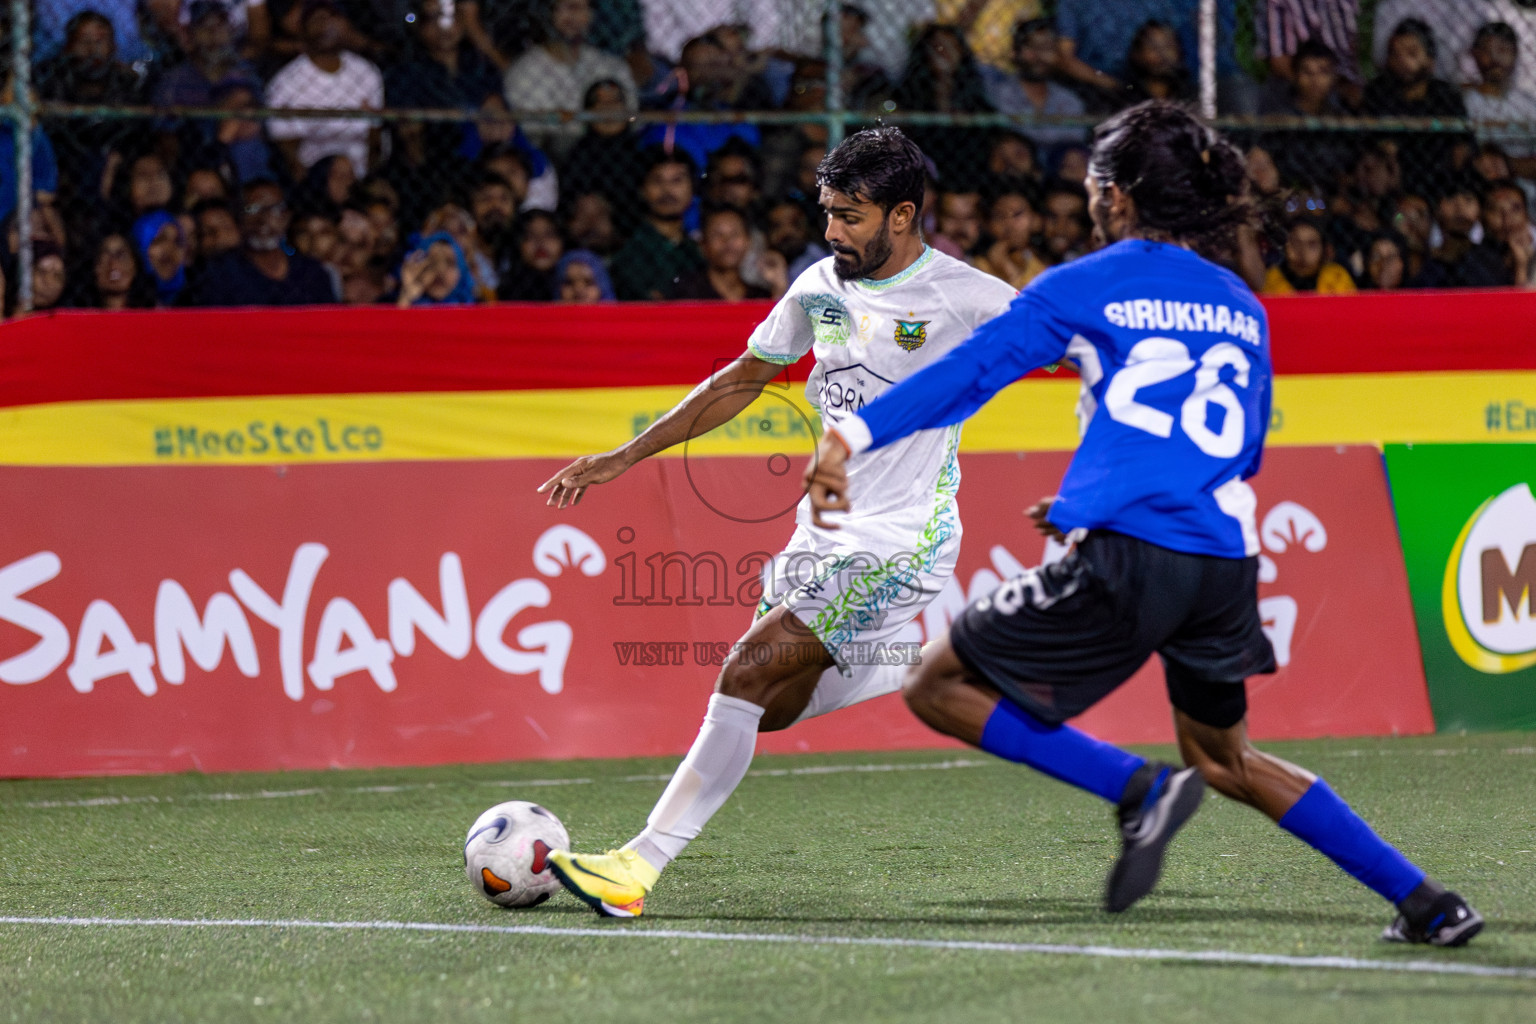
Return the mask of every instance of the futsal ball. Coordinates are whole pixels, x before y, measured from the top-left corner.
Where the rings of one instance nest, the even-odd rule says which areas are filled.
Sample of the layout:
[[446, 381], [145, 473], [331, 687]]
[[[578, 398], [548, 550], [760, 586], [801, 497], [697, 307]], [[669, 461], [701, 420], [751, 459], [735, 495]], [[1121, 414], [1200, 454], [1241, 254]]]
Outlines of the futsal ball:
[[541, 903], [561, 887], [547, 863], [550, 850], [570, 848], [567, 831], [555, 815], [541, 806], [527, 801], [508, 801], [492, 807], [479, 816], [469, 830], [464, 847], [465, 872], [474, 888], [496, 905], [506, 907], [530, 907]]

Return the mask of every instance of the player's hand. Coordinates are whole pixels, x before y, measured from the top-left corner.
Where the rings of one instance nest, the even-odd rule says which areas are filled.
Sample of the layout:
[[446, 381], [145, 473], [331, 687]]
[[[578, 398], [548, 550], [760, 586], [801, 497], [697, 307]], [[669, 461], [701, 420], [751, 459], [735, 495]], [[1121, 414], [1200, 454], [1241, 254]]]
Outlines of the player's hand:
[[628, 462], [614, 451], [598, 455], [583, 456], [560, 471], [539, 487], [536, 492], [549, 494], [545, 504], [561, 509], [578, 504], [586, 489], [591, 485], [608, 482], [622, 474], [629, 466]]
[[834, 433], [829, 432], [823, 435], [804, 474], [803, 483], [811, 501], [814, 525], [828, 529], [840, 529], [838, 525], [823, 518], [824, 513], [834, 511], [846, 512], [850, 510], [847, 494], [846, 462], [848, 457], [848, 450], [841, 438]]
[[1044, 536], [1062, 543], [1066, 542], [1066, 535], [1048, 520], [1047, 516], [1057, 496], [1048, 496], [1040, 500], [1026, 510], [1026, 514], [1033, 522], [1035, 530]]

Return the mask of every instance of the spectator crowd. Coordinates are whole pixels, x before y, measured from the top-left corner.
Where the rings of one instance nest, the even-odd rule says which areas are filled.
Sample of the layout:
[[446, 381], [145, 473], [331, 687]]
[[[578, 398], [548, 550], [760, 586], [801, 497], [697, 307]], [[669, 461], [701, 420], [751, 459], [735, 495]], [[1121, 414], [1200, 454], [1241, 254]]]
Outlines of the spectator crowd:
[[[31, 133], [33, 305], [36, 309], [396, 303], [399, 307], [496, 301], [735, 300], [778, 297], [802, 270], [826, 255], [814, 173], [827, 148], [829, 29], [841, 43], [839, 97], [854, 124], [908, 111], [1012, 116], [1010, 127], [923, 123], [908, 129], [931, 159], [923, 222], [929, 243], [1017, 286], [1094, 246], [1083, 180], [1092, 120], [1147, 98], [1196, 101], [1196, 2], [1178, 0], [852, 0], [826, 25], [811, 0], [37, 0], [31, 91], [50, 106]], [[1536, 52], [1536, 1], [1515, 0], [1218, 0], [1217, 76], [1222, 113], [1280, 116], [1237, 133], [1247, 152], [1253, 193], [1273, 215], [1274, 230], [1250, 240], [1241, 270], [1257, 290], [1279, 293], [1536, 284]], [[16, 136], [9, 120], [0, 125], [0, 211], [10, 242], [0, 254], [8, 312], [16, 307]], [[635, 122], [636, 111], [790, 112], [805, 119], [759, 127], [748, 117], [677, 123]], [[1469, 119], [1471, 132], [1434, 129], [1428, 119]], [[153, 116], [109, 116], [102, 108], [153, 108]], [[1344, 131], [1317, 118], [1363, 120]], [[7, 66], [3, 98], [16, 93]]]

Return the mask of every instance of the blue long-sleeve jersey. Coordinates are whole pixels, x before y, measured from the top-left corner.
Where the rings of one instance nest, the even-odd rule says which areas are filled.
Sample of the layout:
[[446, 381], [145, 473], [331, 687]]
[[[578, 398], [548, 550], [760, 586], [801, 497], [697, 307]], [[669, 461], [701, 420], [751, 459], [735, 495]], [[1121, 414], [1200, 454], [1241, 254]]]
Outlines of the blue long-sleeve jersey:
[[1066, 359], [1079, 367], [1083, 389], [1079, 412], [1083, 435], [1048, 518], [1060, 529], [1112, 529], [1180, 552], [1236, 558], [1258, 553], [1254, 494], [1244, 481], [1259, 470], [1270, 409], [1271, 379], [1267, 317], [1256, 297], [1236, 275], [1179, 246], [1128, 239], [1041, 275], [1013, 301], [1008, 310], [986, 323], [941, 360], [905, 380], [836, 426], [855, 452], [886, 444], [917, 430], [959, 423], [976, 412], [998, 391], [1033, 369]]

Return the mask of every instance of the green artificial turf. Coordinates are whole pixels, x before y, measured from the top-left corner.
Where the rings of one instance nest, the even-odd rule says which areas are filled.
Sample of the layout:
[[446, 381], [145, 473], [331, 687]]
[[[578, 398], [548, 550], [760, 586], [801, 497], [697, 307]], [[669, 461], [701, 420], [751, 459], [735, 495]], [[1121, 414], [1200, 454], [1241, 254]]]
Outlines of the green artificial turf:
[[982, 754], [923, 752], [760, 758], [738, 793], [663, 879], [638, 922], [602, 921], [564, 893], [532, 911], [501, 911], [476, 894], [462, 874], [459, 848], [468, 825], [487, 806], [513, 797], [539, 801], [564, 819], [578, 850], [615, 846], [638, 830], [674, 762], [658, 760], [496, 765], [344, 772], [0, 782], [0, 916], [441, 923], [600, 931], [561, 935], [246, 927], [0, 924], [0, 1021], [214, 1021], [1211, 1021], [1242, 1014], [1273, 1022], [1536, 1020], [1536, 979], [1130, 960], [1033, 952], [644, 937], [654, 931], [1063, 944], [1536, 967], [1536, 735], [1503, 734], [1271, 744], [1268, 748], [1315, 770], [1416, 861], [1470, 898], [1489, 919], [1488, 930], [1464, 951], [1392, 946], [1376, 940], [1390, 908], [1263, 817], [1213, 796], [1172, 848], [1161, 888], [1134, 910], [1113, 918], [1098, 909], [1102, 880], [1118, 845], [1107, 807], [1089, 796]]

